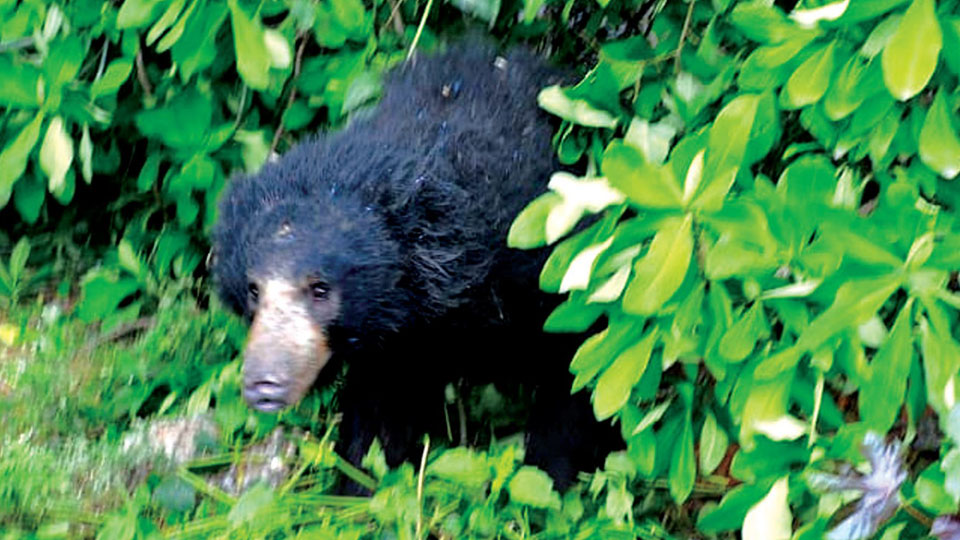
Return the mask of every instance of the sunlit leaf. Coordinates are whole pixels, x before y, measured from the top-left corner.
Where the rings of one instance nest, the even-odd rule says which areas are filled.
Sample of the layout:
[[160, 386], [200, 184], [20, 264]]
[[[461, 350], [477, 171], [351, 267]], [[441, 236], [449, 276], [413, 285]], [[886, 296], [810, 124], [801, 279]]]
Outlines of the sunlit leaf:
[[789, 540], [792, 535], [792, 516], [787, 499], [789, 492], [788, 477], [783, 477], [775, 482], [768, 493], [748, 511], [744, 519], [741, 535], [743, 540]]
[[840, 0], [814, 8], [808, 9], [797, 9], [790, 13], [789, 17], [803, 27], [808, 28], [813, 27], [820, 21], [832, 21], [837, 19], [843, 15], [850, 3], [850, 0]]
[[657, 341], [658, 335], [655, 330], [650, 332], [635, 344], [624, 349], [599, 377], [593, 393], [593, 408], [597, 420], [604, 420], [619, 411], [626, 403], [633, 387], [640, 379], [647, 366], [653, 348]]
[[523, 466], [516, 473], [510, 481], [507, 487], [511, 501], [537, 508], [559, 508], [561, 503], [558, 493], [553, 490], [553, 480], [545, 472], [530, 466]]
[[693, 246], [692, 228], [692, 215], [687, 215], [681, 222], [668, 225], [657, 232], [646, 255], [635, 264], [633, 277], [624, 292], [623, 303], [624, 312], [643, 315], [655, 313], [677, 290], [685, 277], [691, 258]]
[[675, 442], [670, 462], [669, 483], [671, 496], [678, 504], [684, 502], [689, 496], [692, 491], [696, 477], [696, 461], [694, 453], [693, 430], [689, 408], [682, 419], [680, 436]]
[[826, 92], [830, 84], [834, 68], [834, 62], [837, 40], [832, 42], [814, 53], [799, 66], [787, 82], [784, 88], [781, 103], [788, 108], [800, 108], [818, 102]]
[[54, 194], [62, 193], [65, 187], [65, 178], [74, 159], [74, 150], [72, 140], [65, 130], [62, 118], [57, 116], [52, 119], [47, 128], [39, 153], [39, 161], [41, 168], [48, 177], [48, 190]]
[[643, 157], [639, 150], [615, 140], [609, 145], [604, 154], [603, 168], [611, 185], [624, 194], [630, 202], [638, 206], [656, 208], [680, 208], [682, 196], [681, 188], [669, 167], [648, 163]]
[[930, 79], [936, 67], [942, 44], [942, 33], [934, 11], [934, 0], [913, 0], [900, 22], [896, 32], [887, 44], [882, 54], [882, 64], [885, 84], [892, 96], [901, 101], [906, 101], [921, 91]]
[[960, 171], [960, 141], [950, 119], [955, 115], [948, 105], [945, 95], [945, 90], [941, 88], [937, 93], [926, 116], [919, 138], [919, 154], [922, 161], [929, 167], [947, 179], [953, 179]]
[[257, 90], [265, 90], [269, 84], [269, 69], [271, 65], [271, 57], [263, 33], [263, 29], [258, 19], [250, 17], [239, 4], [237, 0], [228, 0], [228, 5], [230, 9], [236, 55], [237, 69], [246, 84]]
[[865, 425], [880, 433], [887, 432], [899, 414], [906, 388], [913, 353], [912, 336], [912, 299], [901, 310], [892, 329], [885, 342], [876, 353], [870, 365], [870, 377], [860, 389], [860, 416]]
[[612, 129], [617, 125], [618, 119], [605, 111], [595, 108], [584, 100], [571, 98], [558, 86], [550, 86], [540, 92], [537, 99], [540, 107], [549, 112], [566, 120], [585, 126]]
[[699, 463], [702, 474], [707, 475], [711, 474], [719, 465], [725, 456], [729, 443], [729, 438], [725, 431], [718, 423], [715, 416], [712, 412], [707, 412], [701, 432], [699, 443]]
[[24, 172], [29, 155], [38, 139], [44, 116], [41, 110], [0, 153], [0, 208], [6, 205], [12, 193], [14, 185]]

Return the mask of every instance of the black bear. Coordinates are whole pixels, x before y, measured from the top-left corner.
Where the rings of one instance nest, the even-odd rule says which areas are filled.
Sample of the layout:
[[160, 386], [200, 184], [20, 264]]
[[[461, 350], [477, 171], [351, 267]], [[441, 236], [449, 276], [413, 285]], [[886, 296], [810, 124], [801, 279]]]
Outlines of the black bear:
[[471, 44], [402, 66], [388, 76], [381, 104], [364, 119], [356, 119], [342, 131], [302, 143], [255, 175], [235, 178], [222, 198], [213, 234], [215, 279], [224, 302], [252, 321], [244, 356], [244, 398], [254, 408], [271, 412], [298, 402], [332, 361], [349, 363], [340, 401], [343, 414], [338, 449], [357, 464], [375, 436], [381, 438], [390, 466], [419, 457], [421, 436], [444, 422], [444, 386], [454, 380], [518, 382], [536, 390], [536, 405], [527, 424], [527, 461], [548, 471], [562, 489], [579, 470], [591, 469], [610, 445], [612, 430], [595, 422], [586, 399], [581, 394], [571, 397], [568, 366], [577, 338], [542, 335], [541, 323], [556, 302], [537, 290], [537, 275], [546, 253], [509, 250], [504, 243], [510, 223], [526, 203], [542, 192], [556, 165], [551, 147], [552, 126], [536, 104], [537, 90], [556, 79], [554, 72], [528, 51], [497, 58], [487, 47]]

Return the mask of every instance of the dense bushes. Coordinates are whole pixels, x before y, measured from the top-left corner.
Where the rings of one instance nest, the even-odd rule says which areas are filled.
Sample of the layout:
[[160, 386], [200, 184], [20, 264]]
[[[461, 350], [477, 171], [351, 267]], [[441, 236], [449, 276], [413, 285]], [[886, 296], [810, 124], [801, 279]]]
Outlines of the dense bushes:
[[[386, 472], [373, 451], [368, 464], [380, 489], [363, 510], [332, 511], [342, 500], [324, 499], [297, 476], [279, 492], [253, 491], [239, 502], [199, 488], [204, 501], [184, 512], [150, 497], [158, 482], [143, 484], [131, 503], [96, 526], [148, 534], [142, 516], [164, 516], [202, 531], [244, 530], [264, 507], [283, 517], [255, 534], [290, 532], [307, 523], [328, 534], [388, 529], [392, 534], [479, 537], [528, 535], [666, 537], [649, 517], [682, 536], [770, 538], [960, 537], [956, 514], [960, 500], [957, 310], [958, 239], [955, 221], [960, 150], [956, 119], [960, 65], [960, 13], [956, 0], [901, 0], [834, 2], [712, 2], [460, 1], [454, 6], [488, 23], [500, 42], [528, 42], [568, 67], [590, 69], [577, 85], [542, 90], [539, 105], [564, 120], [555, 140], [561, 161], [586, 172], [579, 177], [561, 172], [516, 221], [508, 241], [518, 248], [555, 245], [541, 275], [541, 288], [568, 296], [545, 324], [548, 332], [593, 331], [571, 362], [577, 391], [591, 391], [597, 419], [618, 422], [627, 443], [588, 484], [560, 498], [536, 470], [515, 468], [515, 445], [496, 445], [488, 452], [438, 451], [427, 462]], [[413, 49], [433, 46], [436, 34], [457, 35], [465, 22], [460, 11], [432, 2], [127, 0], [120, 2], [0, 2], [0, 141], [0, 223], [0, 305], [16, 306], [56, 274], [58, 292], [67, 299], [75, 279], [81, 295], [73, 316], [108, 327], [205, 295], [203, 260], [216, 197], [232, 171], [253, 169], [306, 134], [338, 125], [378, 96], [379, 75]], [[198, 388], [181, 381], [134, 395], [164, 401], [144, 415], [210, 408], [212, 382]], [[264, 435], [256, 419], [217, 401], [232, 445]], [[325, 453], [302, 451], [304, 471], [336, 462]], [[305, 507], [326, 516], [323, 526], [304, 517]], [[30, 332], [6, 332], [4, 342], [28, 339]], [[284, 420], [322, 429], [295, 414]], [[206, 370], [209, 383], [231, 370]], [[11, 462], [0, 448], [0, 470]]]

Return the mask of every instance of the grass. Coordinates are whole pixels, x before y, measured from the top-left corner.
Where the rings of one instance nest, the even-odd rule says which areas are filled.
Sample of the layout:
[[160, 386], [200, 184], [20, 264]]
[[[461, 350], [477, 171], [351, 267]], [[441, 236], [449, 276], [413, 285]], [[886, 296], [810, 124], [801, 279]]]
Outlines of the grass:
[[[522, 444], [517, 437], [492, 443], [485, 452], [452, 447], [455, 441], [434, 441], [420, 463], [387, 469], [380, 446], [375, 444], [360, 469], [345, 462], [331, 450], [337, 431], [333, 390], [314, 392], [296, 408], [279, 416], [250, 412], [240, 397], [239, 353], [246, 333], [243, 322], [216, 306], [202, 310], [190, 299], [178, 299], [149, 319], [128, 322], [105, 333], [78, 321], [56, 302], [19, 305], [0, 319], [0, 461], [0, 538], [250, 538], [570, 538], [668, 538], [658, 523], [637, 519], [632, 511], [628, 472], [619, 470], [615, 462], [560, 498], [544, 473], [522, 466]], [[369, 497], [338, 496], [335, 486], [346, 476], [371, 489]], [[184, 455], [172, 460], [156, 447], [177, 448]]]

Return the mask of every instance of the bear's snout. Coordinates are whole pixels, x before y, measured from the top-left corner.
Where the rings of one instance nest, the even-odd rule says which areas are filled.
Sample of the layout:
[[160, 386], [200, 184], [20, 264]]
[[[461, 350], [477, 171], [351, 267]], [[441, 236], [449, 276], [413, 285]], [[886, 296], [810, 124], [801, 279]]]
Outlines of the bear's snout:
[[250, 407], [263, 412], [276, 412], [288, 406], [289, 402], [290, 391], [289, 387], [279, 382], [264, 377], [245, 380], [243, 394], [245, 400]]

